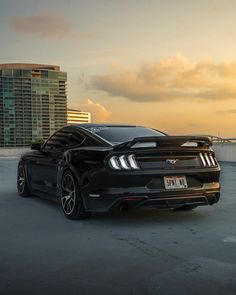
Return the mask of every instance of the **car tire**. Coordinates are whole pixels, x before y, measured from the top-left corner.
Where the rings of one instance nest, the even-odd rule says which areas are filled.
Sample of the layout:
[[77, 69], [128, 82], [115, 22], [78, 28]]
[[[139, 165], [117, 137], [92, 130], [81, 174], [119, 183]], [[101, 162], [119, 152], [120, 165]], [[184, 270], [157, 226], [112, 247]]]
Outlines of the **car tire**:
[[17, 173], [17, 188], [19, 196], [24, 197], [29, 197], [31, 195], [30, 192], [28, 185], [26, 173], [25, 167], [23, 163], [24, 162], [20, 162], [18, 166]]
[[189, 211], [193, 210], [199, 206], [193, 205], [184, 205], [184, 206], [176, 208], [174, 208], [174, 211]]
[[74, 175], [70, 170], [67, 170], [63, 175], [61, 183], [61, 203], [64, 214], [66, 217], [73, 220], [78, 219], [84, 219], [90, 217], [91, 213], [85, 211], [83, 200], [79, 189], [78, 184]]

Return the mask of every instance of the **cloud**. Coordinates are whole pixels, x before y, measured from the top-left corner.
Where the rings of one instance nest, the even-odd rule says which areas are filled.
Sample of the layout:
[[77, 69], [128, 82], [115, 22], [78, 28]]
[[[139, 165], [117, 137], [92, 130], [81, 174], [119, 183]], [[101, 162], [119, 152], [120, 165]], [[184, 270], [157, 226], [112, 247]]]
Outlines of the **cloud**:
[[217, 2], [219, 1], [215, 2], [213, 0], [211, 4], [210, 4], [212, 8], [211, 11], [212, 12], [220, 14], [222, 17], [222, 14], [228, 12], [226, 11], [231, 11], [235, 4], [235, 0], [223, 0], [225, 1], [221, 1]]
[[68, 22], [64, 16], [60, 14], [44, 13], [40, 13], [35, 15], [23, 16], [11, 16], [7, 18], [7, 22], [9, 25], [12, 31], [22, 35], [31, 36], [50, 39], [63, 39], [67, 38], [76, 37], [83, 39], [88, 39], [92, 38], [97, 34], [90, 32], [77, 32], [73, 29], [72, 25]]
[[214, 100], [223, 100], [236, 98], [236, 61], [231, 61], [219, 63], [215, 63], [210, 60], [203, 60], [195, 63], [190, 61], [184, 56], [178, 54], [170, 58], [162, 59], [153, 63], [146, 63], [141, 66], [138, 71], [122, 71], [115, 73], [104, 75], [99, 75], [91, 77], [90, 86], [91, 88], [107, 92], [111, 95], [124, 97], [132, 101], [145, 102], [157, 102], [178, 99], [191, 99]]
[[11, 16], [7, 18], [7, 21], [13, 31], [20, 34], [25, 35], [32, 35], [36, 37], [50, 38], [54, 38], [59, 39], [69, 37], [73, 32], [71, 25], [68, 23], [63, 15], [55, 14], [41, 13], [36, 15], [26, 16]]
[[81, 109], [91, 112], [91, 116], [92, 122], [105, 122], [110, 118], [111, 114], [111, 112], [105, 107], [100, 103], [92, 100], [91, 99], [87, 99], [86, 103], [80, 104]]
[[230, 109], [228, 110], [220, 110], [215, 112], [218, 114], [223, 114], [221, 115], [228, 114], [236, 114], [236, 109]]

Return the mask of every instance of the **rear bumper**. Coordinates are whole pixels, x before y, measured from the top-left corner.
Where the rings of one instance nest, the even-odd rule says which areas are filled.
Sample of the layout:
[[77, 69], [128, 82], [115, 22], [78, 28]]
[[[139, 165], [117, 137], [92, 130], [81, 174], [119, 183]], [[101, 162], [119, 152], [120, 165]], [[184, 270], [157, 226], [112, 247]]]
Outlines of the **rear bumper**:
[[[220, 167], [215, 168], [193, 169], [184, 169], [172, 171], [155, 170], [146, 172], [147, 171], [120, 171], [113, 173], [105, 169], [95, 170], [91, 173], [88, 181], [81, 191], [83, 196], [85, 209], [92, 212], [105, 212], [111, 210], [119, 210], [122, 205], [127, 203], [130, 209], [139, 207], [164, 208], [174, 208], [186, 205], [211, 205], [219, 201], [220, 195], [220, 185], [219, 181], [220, 171]], [[181, 175], [186, 177], [188, 188], [166, 190], [164, 183], [164, 176], [170, 176]]]
[[220, 186], [219, 182], [215, 182], [211, 183], [206, 183], [200, 188], [196, 188], [177, 190], [150, 190], [146, 187], [130, 187], [129, 189], [125, 188], [107, 188], [91, 193], [87, 196], [87, 204], [89, 204], [89, 211], [104, 212], [112, 210], [120, 210], [124, 205], [128, 209], [132, 209], [141, 207], [150, 208], [175, 208], [187, 205], [194, 205], [198, 206], [207, 205], [212, 205], [218, 202], [220, 195]]

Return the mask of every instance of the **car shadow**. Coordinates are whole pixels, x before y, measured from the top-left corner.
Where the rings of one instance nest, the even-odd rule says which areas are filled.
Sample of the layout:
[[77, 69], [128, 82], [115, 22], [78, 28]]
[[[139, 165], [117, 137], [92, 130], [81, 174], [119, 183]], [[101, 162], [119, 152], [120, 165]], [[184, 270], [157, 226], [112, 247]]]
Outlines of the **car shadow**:
[[137, 209], [132, 211], [124, 212], [117, 212], [97, 213], [93, 213], [91, 219], [92, 222], [96, 222], [96, 224], [102, 224], [107, 223], [120, 226], [123, 224], [124, 226], [128, 223], [130, 224], [135, 223], [136, 225], [140, 224], [144, 225], [145, 224], [152, 224], [154, 223], [159, 224], [163, 223], [167, 224], [180, 223], [193, 223], [205, 220], [205, 219], [209, 218], [209, 213], [200, 209], [202, 208], [198, 208], [193, 211], [176, 211], [169, 209]]
[[[134, 225], [149, 225], [154, 223], [157, 224], [167, 224], [165, 225], [176, 223], [199, 223], [199, 221], [204, 222], [205, 219], [209, 219], [211, 215], [208, 209], [203, 207], [199, 207], [194, 210], [190, 211], [175, 211], [171, 209], [137, 209], [124, 212], [114, 211], [102, 213], [92, 213], [91, 217], [87, 219], [78, 220], [74, 220], [70, 222], [77, 222], [85, 224], [90, 224], [103, 225], [108, 224], [114, 226], [126, 226], [127, 224]], [[54, 201], [54, 199], [32, 196], [31, 200], [41, 206], [46, 207], [54, 212], [58, 212], [62, 213], [60, 218], [65, 218], [62, 212], [60, 203]]]
[[29, 199], [36, 203], [41, 204], [39, 205], [46, 206], [48, 209], [49, 207], [52, 208], [53, 210], [57, 210], [60, 209], [60, 202], [58, 202], [54, 199], [56, 198], [50, 197], [45, 197], [39, 196], [31, 195], [28, 197], [24, 199]]

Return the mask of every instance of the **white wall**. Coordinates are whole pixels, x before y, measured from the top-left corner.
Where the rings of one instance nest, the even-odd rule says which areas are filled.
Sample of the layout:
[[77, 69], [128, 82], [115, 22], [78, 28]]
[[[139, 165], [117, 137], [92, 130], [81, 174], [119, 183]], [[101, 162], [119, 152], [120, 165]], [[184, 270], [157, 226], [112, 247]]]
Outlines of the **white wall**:
[[19, 157], [24, 153], [30, 150], [30, 148], [0, 148], [0, 157]]
[[236, 143], [216, 143], [213, 145], [213, 149], [215, 153], [218, 160], [219, 161], [236, 162]]

